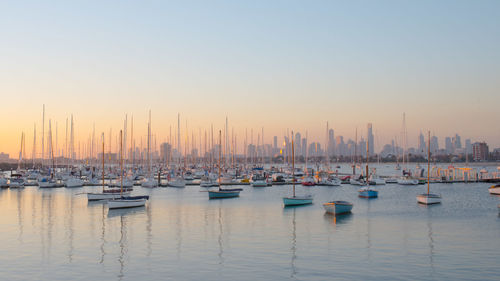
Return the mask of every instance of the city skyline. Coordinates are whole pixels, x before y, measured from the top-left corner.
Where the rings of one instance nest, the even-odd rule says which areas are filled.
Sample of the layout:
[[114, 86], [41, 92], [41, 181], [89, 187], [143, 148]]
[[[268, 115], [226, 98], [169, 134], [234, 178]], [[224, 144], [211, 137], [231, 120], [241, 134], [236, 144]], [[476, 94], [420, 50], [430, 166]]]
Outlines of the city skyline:
[[500, 147], [500, 128], [497, 115], [500, 54], [500, 2], [487, 0], [476, 4], [465, 1], [422, 1], [418, 3], [390, 1], [360, 4], [331, 1], [318, 1], [308, 5], [299, 1], [248, 3], [226, 3], [220, 6], [200, 1], [193, 5], [172, 2], [103, 4], [89, 1], [75, 8], [71, 3], [31, 3], [29, 10], [22, 2], [2, 6], [1, 24], [8, 27], [0, 32], [7, 44], [0, 46], [2, 55], [0, 91], [4, 105], [0, 115], [0, 151], [14, 155], [18, 153], [22, 131], [26, 134], [27, 149], [32, 141], [33, 124], [41, 132], [41, 106], [46, 105], [46, 122], [51, 119], [60, 132], [64, 130], [65, 120], [73, 114], [76, 125], [76, 141], [85, 142], [95, 123], [96, 132], [118, 131], [126, 114], [134, 116], [137, 135], [146, 136], [147, 112], [151, 108], [153, 116], [153, 131], [161, 138], [167, 137], [171, 126], [175, 127], [178, 112], [192, 129], [216, 127], [223, 130], [226, 116], [241, 141], [245, 129], [259, 131], [265, 127], [265, 143], [271, 143], [274, 135], [283, 136], [287, 129], [309, 134], [309, 138], [324, 144], [326, 122], [340, 135], [353, 140], [356, 128], [365, 137], [367, 123], [374, 124], [375, 145], [378, 150], [401, 132], [402, 113], [406, 112], [409, 146], [416, 146], [419, 133], [429, 130], [441, 140], [458, 133], [465, 138], [486, 142], [492, 147]]

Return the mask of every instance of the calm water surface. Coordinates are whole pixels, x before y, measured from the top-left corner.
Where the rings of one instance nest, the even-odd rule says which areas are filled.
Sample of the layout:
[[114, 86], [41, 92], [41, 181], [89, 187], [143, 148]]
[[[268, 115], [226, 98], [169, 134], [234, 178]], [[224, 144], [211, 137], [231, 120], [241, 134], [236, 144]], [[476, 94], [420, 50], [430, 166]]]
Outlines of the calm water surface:
[[[0, 232], [0, 275], [3, 280], [166, 280], [328, 280], [395, 280], [498, 280], [500, 273], [500, 219], [497, 208], [500, 198], [488, 194], [488, 184], [433, 184], [430, 189], [443, 195], [443, 204], [428, 207], [416, 205], [415, 196], [425, 190], [425, 186], [407, 187], [394, 184], [378, 187], [380, 198], [369, 200], [357, 198], [357, 188], [353, 186], [297, 188], [299, 194], [309, 193], [314, 195], [315, 205], [283, 209], [281, 198], [291, 193], [291, 186], [276, 186], [264, 188], [245, 187], [240, 198], [221, 200], [208, 200], [208, 195], [196, 186], [189, 186], [184, 189], [162, 188], [150, 190], [136, 187], [134, 193], [152, 195], [146, 208], [108, 211], [104, 203], [87, 203], [86, 197], [77, 193], [100, 190], [99, 187], [41, 190], [37, 187], [27, 187], [23, 190], [0, 190], [1, 227]], [[353, 214], [336, 217], [325, 214], [321, 203], [334, 199], [354, 202]]]

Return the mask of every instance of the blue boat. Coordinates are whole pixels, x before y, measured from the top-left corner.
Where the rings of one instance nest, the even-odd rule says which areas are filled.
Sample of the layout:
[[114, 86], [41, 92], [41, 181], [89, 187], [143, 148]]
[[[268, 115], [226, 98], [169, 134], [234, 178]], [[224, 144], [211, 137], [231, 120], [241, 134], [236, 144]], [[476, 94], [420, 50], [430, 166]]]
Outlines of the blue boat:
[[241, 189], [220, 189], [216, 191], [208, 191], [209, 197], [209, 199], [217, 199], [230, 198], [239, 197], [239, 194]]
[[[284, 197], [283, 199], [284, 207], [291, 206], [296, 206], [303, 205], [312, 204], [313, 198], [311, 195], [297, 196], [296, 197], [295, 188], [295, 172], [294, 157], [295, 159], [294, 152], [294, 145], [293, 136], [292, 138], [292, 177], [293, 195], [290, 197]], [[293, 130], [292, 132], [292, 137], [293, 135]]]
[[350, 213], [353, 207], [353, 204], [349, 202], [345, 201], [332, 201], [330, 202], [322, 204], [324, 208], [327, 213], [335, 214], [339, 214]]
[[366, 188], [363, 188], [358, 191], [359, 193], [359, 195], [358, 196], [362, 198], [377, 198], [378, 196], [378, 191], [376, 190], [371, 189], [368, 187], [364, 187]]
[[303, 205], [312, 204], [313, 198], [311, 195], [308, 195], [304, 196], [300, 196], [284, 197], [283, 200], [284, 206], [294, 206]]

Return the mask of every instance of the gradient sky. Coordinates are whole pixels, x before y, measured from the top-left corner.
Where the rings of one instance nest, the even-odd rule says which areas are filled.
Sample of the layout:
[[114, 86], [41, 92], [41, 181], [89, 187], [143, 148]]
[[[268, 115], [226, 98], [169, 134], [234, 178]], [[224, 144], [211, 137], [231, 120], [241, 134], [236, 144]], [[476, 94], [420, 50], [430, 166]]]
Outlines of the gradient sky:
[[161, 139], [167, 137], [170, 124], [175, 128], [178, 111], [187, 119], [189, 129], [208, 128], [211, 122], [217, 128], [222, 128], [226, 114], [242, 141], [245, 128], [259, 130], [264, 125], [266, 142], [270, 142], [273, 135], [281, 135], [288, 128], [303, 132], [308, 129], [310, 138], [323, 141], [326, 120], [341, 136], [354, 137], [355, 126], [366, 135], [366, 123], [372, 122], [381, 145], [401, 132], [402, 113], [406, 111], [410, 145], [415, 145], [418, 133], [429, 129], [441, 139], [459, 133], [462, 137], [488, 141], [490, 148], [500, 147], [500, 1], [398, 1], [49, 1], [0, 1], [0, 92], [2, 103], [0, 114], [0, 151], [17, 155], [22, 130], [27, 133], [26, 148], [31, 153], [34, 122], [40, 134], [42, 104], [46, 104], [47, 118], [58, 122], [60, 137], [66, 117], [74, 113], [78, 139], [86, 139], [95, 121], [97, 131], [119, 130], [126, 113], [134, 115], [137, 136], [145, 136], [148, 109], [152, 109], [154, 133]]

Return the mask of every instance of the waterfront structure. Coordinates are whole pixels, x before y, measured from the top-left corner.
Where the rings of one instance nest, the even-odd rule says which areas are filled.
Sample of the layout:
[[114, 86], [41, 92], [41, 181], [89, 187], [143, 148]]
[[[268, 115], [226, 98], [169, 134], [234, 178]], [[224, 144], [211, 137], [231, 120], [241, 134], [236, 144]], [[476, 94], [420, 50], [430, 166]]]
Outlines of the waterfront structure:
[[484, 142], [477, 142], [473, 144], [472, 143], [472, 148], [473, 160], [476, 161], [484, 161], [488, 160], [489, 149], [487, 144]]

